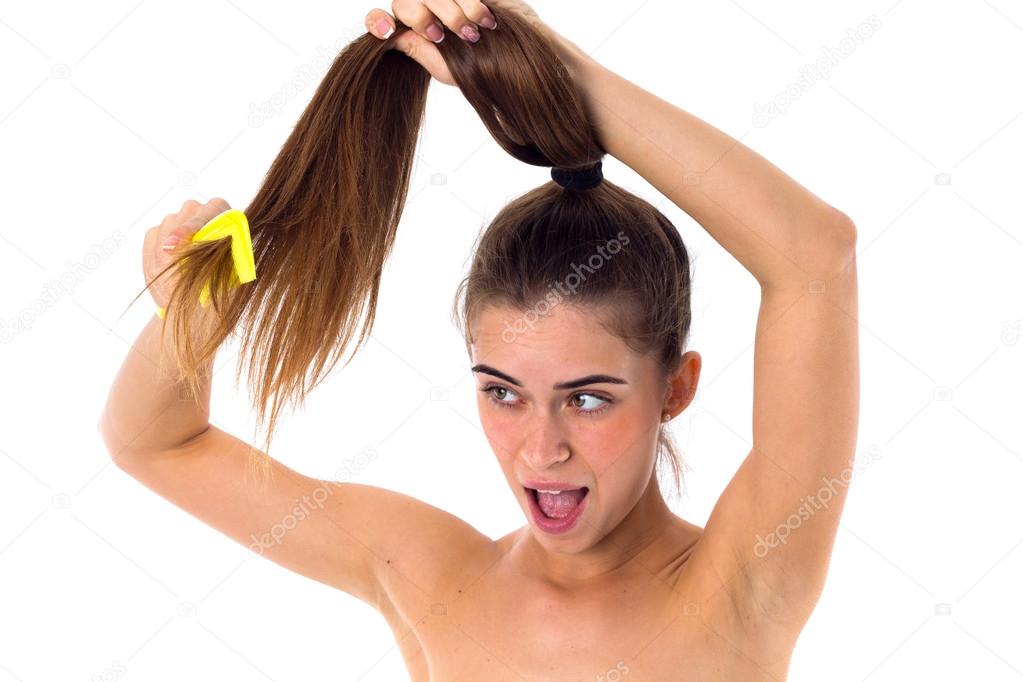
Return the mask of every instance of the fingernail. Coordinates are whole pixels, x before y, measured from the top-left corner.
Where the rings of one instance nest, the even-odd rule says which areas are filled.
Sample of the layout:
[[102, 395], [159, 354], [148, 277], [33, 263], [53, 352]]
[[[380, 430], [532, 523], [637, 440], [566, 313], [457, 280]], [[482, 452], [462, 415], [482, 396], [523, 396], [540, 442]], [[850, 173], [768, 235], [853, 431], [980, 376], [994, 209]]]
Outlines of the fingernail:
[[460, 32], [463, 37], [470, 42], [476, 43], [480, 38], [479, 33], [475, 26], [468, 24], [463, 26]]
[[165, 241], [162, 248], [166, 251], [170, 251], [174, 249], [179, 242], [180, 244], [180, 237], [176, 236], [169, 236]]
[[391, 36], [394, 32], [394, 28], [387, 21], [383, 19], [379, 19], [376, 23], [376, 28], [379, 34], [385, 39]]
[[486, 16], [481, 19], [479, 23], [485, 27], [492, 30], [496, 29], [496, 21], [492, 17]]
[[444, 32], [442, 28], [436, 24], [432, 24], [426, 29], [425, 33], [429, 39], [435, 42], [441, 42], [444, 37]]

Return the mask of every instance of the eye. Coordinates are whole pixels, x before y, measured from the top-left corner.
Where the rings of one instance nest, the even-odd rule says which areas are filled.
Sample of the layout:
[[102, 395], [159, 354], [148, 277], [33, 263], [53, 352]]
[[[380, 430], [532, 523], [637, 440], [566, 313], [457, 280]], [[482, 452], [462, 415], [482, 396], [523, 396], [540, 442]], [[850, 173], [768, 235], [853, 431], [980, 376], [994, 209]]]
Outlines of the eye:
[[[611, 402], [610, 400], [591, 393], [576, 393], [571, 398], [573, 404], [577, 407], [576, 411], [581, 414], [591, 415], [603, 412]], [[592, 399], [601, 402], [591, 408], [577, 409], [582, 407], [574, 401], [581, 398], [584, 402], [588, 399]]]
[[491, 402], [502, 407], [510, 407], [511, 403], [503, 400], [496, 396], [498, 391], [505, 395], [509, 394], [514, 395], [514, 392], [503, 386], [491, 384], [479, 390], [483, 393], [487, 394]]
[[[580, 392], [572, 395], [570, 401], [575, 412], [583, 416], [592, 416], [603, 413], [608, 409], [613, 400], [593, 393]], [[501, 407], [513, 407], [514, 401], [504, 400], [504, 397], [517, 395], [512, 390], [500, 385], [492, 384], [478, 390], [488, 395], [491, 403]], [[587, 400], [594, 401], [599, 401], [599, 404], [590, 403], [590, 407], [585, 406]]]

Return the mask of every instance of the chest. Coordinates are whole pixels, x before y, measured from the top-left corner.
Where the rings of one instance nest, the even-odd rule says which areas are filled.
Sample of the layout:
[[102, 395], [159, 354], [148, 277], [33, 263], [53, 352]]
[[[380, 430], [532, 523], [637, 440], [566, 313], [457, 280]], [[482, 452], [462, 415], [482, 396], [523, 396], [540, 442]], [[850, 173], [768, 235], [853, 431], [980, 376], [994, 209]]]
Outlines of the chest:
[[781, 668], [787, 667], [788, 651], [773, 652], [774, 664], [762, 665], [763, 643], [749, 641], [741, 626], [709, 602], [698, 607], [682, 585], [670, 584], [653, 576], [639, 577], [587, 594], [565, 594], [516, 581], [513, 577], [494, 572], [470, 587], [419, 605], [419, 614], [390, 620], [414, 682], [472, 680], [613, 682], [627, 680], [655, 680], [784, 679]]

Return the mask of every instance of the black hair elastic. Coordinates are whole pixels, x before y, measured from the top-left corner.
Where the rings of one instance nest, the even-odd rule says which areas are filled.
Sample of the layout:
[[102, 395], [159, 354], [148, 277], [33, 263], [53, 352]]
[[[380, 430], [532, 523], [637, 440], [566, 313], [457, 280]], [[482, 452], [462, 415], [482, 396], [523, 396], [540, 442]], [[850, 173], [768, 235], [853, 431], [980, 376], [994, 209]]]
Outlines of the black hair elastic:
[[602, 161], [597, 161], [592, 167], [581, 169], [566, 169], [554, 167], [551, 168], [551, 176], [553, 180], [564, 188], [576, 190], [583, 190], [590, 189], [597, 186], [603, 180], [602, 167]]

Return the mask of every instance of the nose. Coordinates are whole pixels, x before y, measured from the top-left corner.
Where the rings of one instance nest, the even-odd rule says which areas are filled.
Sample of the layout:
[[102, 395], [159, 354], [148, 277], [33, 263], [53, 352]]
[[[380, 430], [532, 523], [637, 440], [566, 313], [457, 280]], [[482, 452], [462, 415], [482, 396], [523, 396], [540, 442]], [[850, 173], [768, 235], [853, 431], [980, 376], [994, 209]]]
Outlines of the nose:
[[538, 415], [528, 423], [526, 436], [523, 440], [523, 458], [532, 470], [540, 471], [565, 461], [571, 456], [569, 445], [565, 437], [565, 433], [559, 418], [548, 414]]

